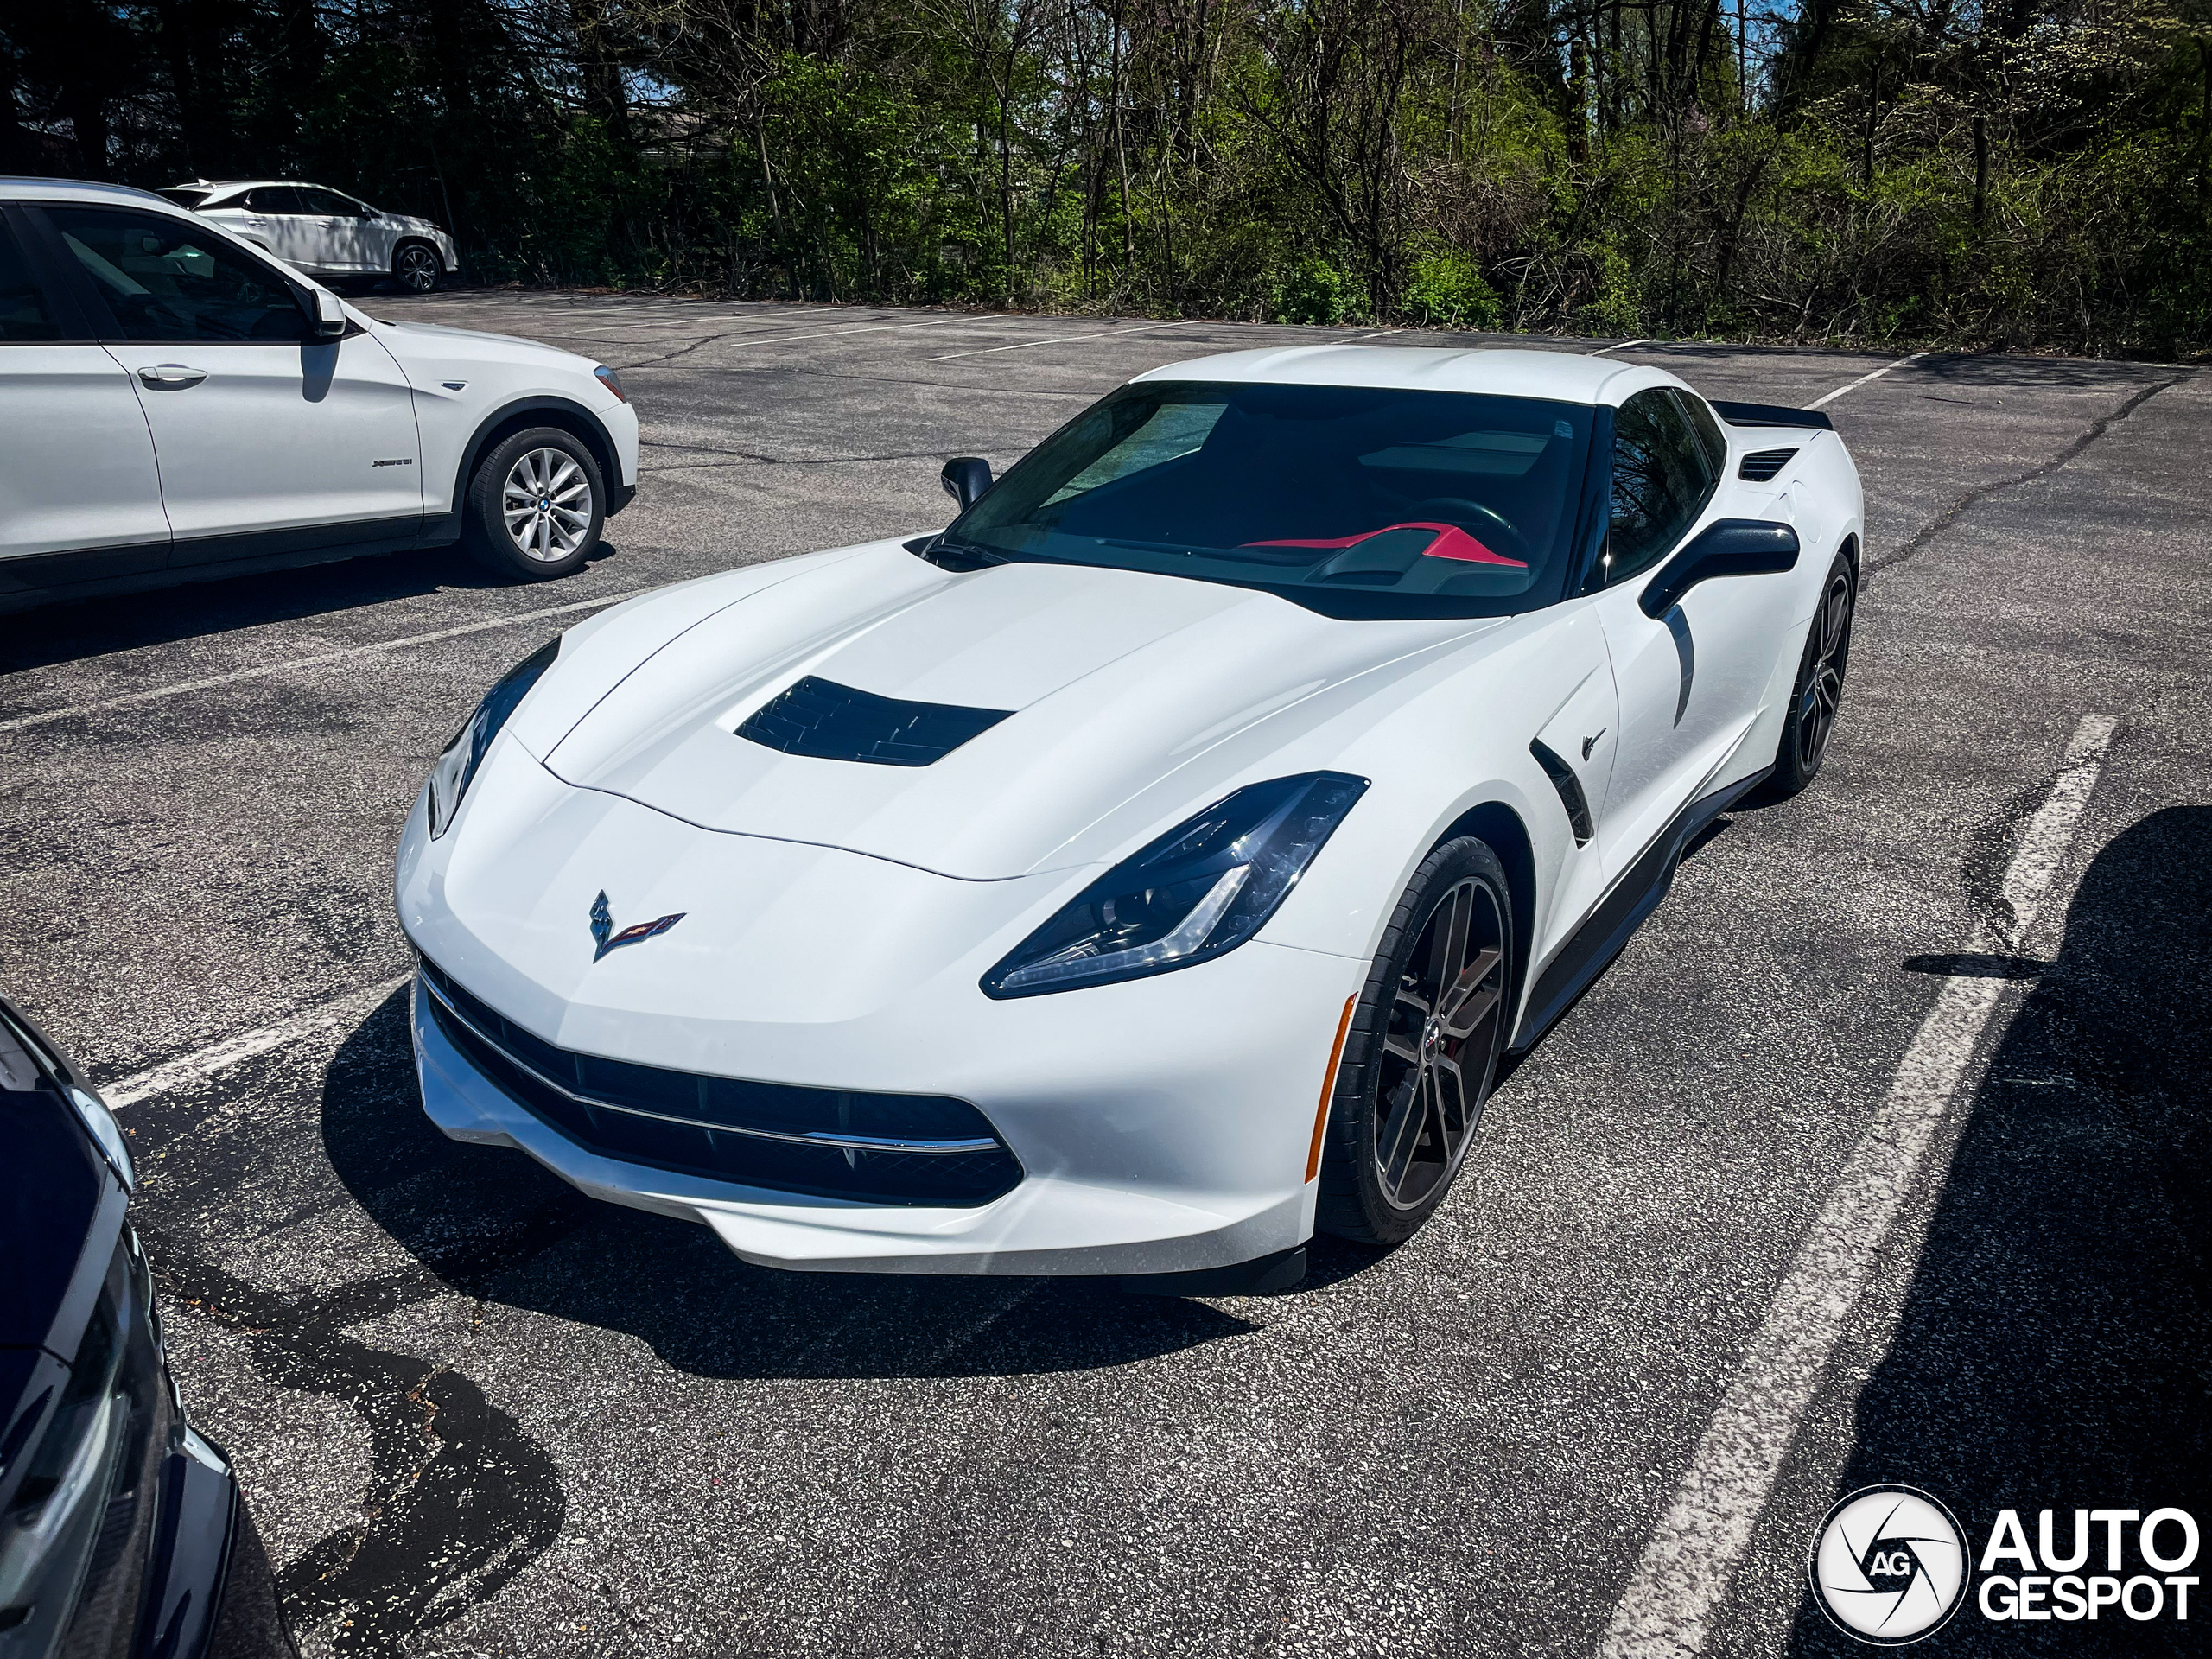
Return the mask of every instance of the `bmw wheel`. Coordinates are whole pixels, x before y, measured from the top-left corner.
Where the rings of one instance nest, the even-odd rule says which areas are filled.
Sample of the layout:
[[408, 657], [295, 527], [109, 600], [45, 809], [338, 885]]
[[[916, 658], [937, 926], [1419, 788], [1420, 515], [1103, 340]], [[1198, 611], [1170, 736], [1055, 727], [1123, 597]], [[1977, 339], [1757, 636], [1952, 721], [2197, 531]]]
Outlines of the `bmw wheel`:
[[412, 293], [429, 294], [439, 286], [444, 274], [442, 261], [435, 248], [421, 240], [401, 244], [395, 252], [392, 270], [393, 277], [402, 288]]
[[1321, 1231], [1368, 1243], [1395, 1244], [1411, 1236], [1442, 1201], [1463, 1163], [1482, 1114], [1506, 1035], [1514, 949], [1508, 887], [1502, 864], [1485, 842], [1465, 836], [1446, 842], [1422, 861], [1394, 914], [1353, 1018], [1327, 1125], [1317, 1224]]
[[605, 491], [600, 467], [585, 444], [564, 429], [541, 427], [514, 434], [493, 448], [480, 463], [467, 491], [466, 538], [471, 552], [491, 569], [514, 581], [543, 581], [567, 575], [582, 566], [597, 546], [604, 518]]
[[1834, 727], [1845, 679], [1855, 611], [1856, 571], [1847, 554], [1840, 552], [1833, 563], [1809, 628], [1777, 756], [1771, 786], [1776, 795], [1793, 795], [1808, 786], [1820, 770]]

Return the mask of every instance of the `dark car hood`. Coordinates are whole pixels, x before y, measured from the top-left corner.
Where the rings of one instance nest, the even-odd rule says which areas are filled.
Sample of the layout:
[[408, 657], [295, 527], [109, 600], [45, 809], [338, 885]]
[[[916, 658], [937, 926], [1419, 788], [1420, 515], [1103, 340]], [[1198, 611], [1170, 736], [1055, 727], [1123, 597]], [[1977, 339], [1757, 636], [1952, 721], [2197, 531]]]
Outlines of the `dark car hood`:
[[98, 1260], [103, 1268], [115, 1245], [111, 1230], [120, 1223], [122, 1190], [107, 1173], [73, 1109], [49, 1088], [0, 1091], [0, 1148], [4, 1148], [4, 1173], [0, 1173], [0, 1262], [7, 1263], [5, 1284], [0, 1286], [0, 1348], [53, 1347], [64, 1360], [73, 1357], [84, 1309], [74, 1309], [67, 1331], [55, 1331], [92, 1232], [102, 1232]]

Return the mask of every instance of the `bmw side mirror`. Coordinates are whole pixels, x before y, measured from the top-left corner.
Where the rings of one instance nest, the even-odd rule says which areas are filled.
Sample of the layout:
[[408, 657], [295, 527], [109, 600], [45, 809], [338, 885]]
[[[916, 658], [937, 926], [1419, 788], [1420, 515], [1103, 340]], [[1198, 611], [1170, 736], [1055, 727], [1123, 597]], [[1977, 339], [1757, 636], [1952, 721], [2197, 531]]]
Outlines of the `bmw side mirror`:
[[1796, 530], [1784, 523], [1726, 518], [1708, 525], [1664, 564], [1640, 595], [1640, 607], [1649, 618], [1661, 618], [1698, 583], [1718, 578], [1782, 573], [1794, 569], [1801, 549]]
[[341, 302], [336, 296], [325, 289], [317, 289], [313, 291], [315, 332], [319, 338], [335, 338], [345, 334], [348, 321]]
[[955, 500], [960, 511], [965, 512], [992, 486], [993, 479], [988, 461], [978, 457], [956, 457], [946, 461], [941, 474], [941, 481], [944, 489]]

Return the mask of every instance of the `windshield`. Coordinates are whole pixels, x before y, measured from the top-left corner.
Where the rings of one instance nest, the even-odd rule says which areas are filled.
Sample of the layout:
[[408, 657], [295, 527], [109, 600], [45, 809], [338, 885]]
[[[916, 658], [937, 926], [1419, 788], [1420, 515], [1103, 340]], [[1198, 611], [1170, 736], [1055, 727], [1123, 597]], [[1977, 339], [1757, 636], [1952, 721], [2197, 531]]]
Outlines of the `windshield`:
[[945, 533], [953, 548], [1006, 558], [1081, 563], [1262, 588], [1332, 615], [1364, 619], [1513, 614], [1551, 602], [1561, 588], [1592, 418], [1590, 406], [1486, 394], [1269, 384], [1147, 382], [1125, 387], [1091, 408], [1020, 461]]

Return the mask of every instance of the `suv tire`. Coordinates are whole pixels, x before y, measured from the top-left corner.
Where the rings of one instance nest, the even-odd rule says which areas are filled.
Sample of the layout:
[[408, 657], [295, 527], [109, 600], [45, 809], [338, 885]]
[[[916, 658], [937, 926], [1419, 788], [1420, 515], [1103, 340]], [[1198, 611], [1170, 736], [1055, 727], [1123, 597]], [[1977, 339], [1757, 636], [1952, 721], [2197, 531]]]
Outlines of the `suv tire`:
[[493, 446], [480, 461], [466, 492], [463, 545], [485, 567], [512, 582], [556, 580], [582, 568], [597, 548], [604, 520], [607, 493], [599, 464], [586, 444], [567, 430], [544, 426], [516, 432]]

